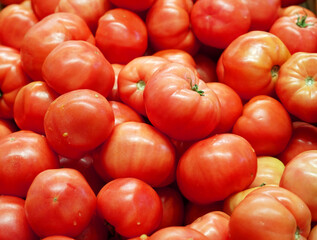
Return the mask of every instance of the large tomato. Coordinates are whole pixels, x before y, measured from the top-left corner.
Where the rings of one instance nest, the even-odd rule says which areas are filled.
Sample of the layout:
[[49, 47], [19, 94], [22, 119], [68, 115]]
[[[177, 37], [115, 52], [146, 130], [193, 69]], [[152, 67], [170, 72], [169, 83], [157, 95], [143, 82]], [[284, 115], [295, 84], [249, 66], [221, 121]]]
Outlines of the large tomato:
[[317, 123], [317, 70], [316, 66], [317, 62], [317, 53], [298, 52], [292, 55], [288, 61], [284, 63], [281, 67], [280, 72], [280, 76], [277, 81], [275, 89], [277, 95], [287, 111], [301, 120], [311, 123]]
[[282, 8], [280, 8], [279, 13], [279, 17], [288, 16], [294, 16], [292, 15], [301, 16], [305, 16], [316, 17], [315, 13], [308, 9], [302, 6], [298, 5], [290, 5], [290, 6]]
[[154, 56], [158, 56], [164, 58], [169, 61], [172, 62], [176, 62], [187, 65], [187, 66], [192, 67], [195, 69], [196, 68], [196, 64], [194, 59], [192, 55], [185, 51], [180, 49], [166, 49], [155, 52], [151, 55]]
[[31, 0], [31, 3], [33, 11], [39, 20], [40, 20], [49, 15], [54, 13], [57, 5], [60, 0], [52, 0], [48, 1], [36, 0]]
[[121, 102], [115, 101], [109, 101], [110, 104], [112, 108], [114, 115], [114, 125], [117, 125], [121, 123], [131, 121], [140, 122], [144, 122], [144, 120], [141, 115], [137, 113], [137, 112], [127, 105]]
[[179, 161], [177, 169], [177, 183], [181, 192], [189, 200], [201, 204], [206, 204], [218, 201], [223, 200], [231, 194], [244, 189], [252, 182], [255, 177], [257, 169], [257, 160], [256, 155], [249, 142], [237, 135], [229, 133], [215, 135], [212, 137], [199, 141], [191, 146], [183, 155]]
[[286, 46], [279, 38], [272, 34], [264, 31], [251, 31], [235, 39], [224, 51], [221, 55], [217, 65], [217, 74], [219, 82], [225, 83], [236, 91], [242, 99], [247, 100], [257, 95], [263, 94], [272, 95], [274, 94], [275, 83], [278, 78], [280, 66], [290, 57], [290, 53]]
[[190, 68], [178, 63], [171, 63], [163, 66], [157, 71], [152, 76], [146, 85], [144, 91], [144, 100], [147, 117], [154, 126], [172, 138], [179, 140], [197, 140], [206, 137], [210, 132], [214, 130], [220, 120], [220, 103], [215, 93], [207, 86], [205, 82], [198, 78], [197, 74]]
[[218, 81], [217, 77], [216, 68], [217, 65], [215, 60], [208, 56], [207, 54], [203, 53], [199, 53], [194, 56], [194, 60], [196, 64], [196, 69], [201, 79], [206, 82], [216, 82]]

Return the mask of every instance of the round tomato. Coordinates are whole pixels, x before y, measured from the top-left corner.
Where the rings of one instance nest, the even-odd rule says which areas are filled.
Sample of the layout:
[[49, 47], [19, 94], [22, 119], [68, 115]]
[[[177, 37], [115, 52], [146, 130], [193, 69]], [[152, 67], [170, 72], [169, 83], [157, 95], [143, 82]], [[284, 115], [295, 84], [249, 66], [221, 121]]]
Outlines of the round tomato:
[[198, 73], [200, 78], [207, 83], [210, 82], [216, 82], [218, 81], [217, 77], [216, 68], [216, 61], [207, 55], [203, 53], [199, 53], [194, 56], [194, 60], [196, 64], [196, 69]]
[[288, 16], [294, 16], [292, 15], [301, 16], [305, 16], [316, 17], [315, 13], [308, 9], [302, 6], [298, 5], [292, 5], [287, 7], [281, 8], [280, 7], [279, 13], [279, 17]]
[[130, 107], [127, 105], [121, 102], [115, 101], [109, 101], [110, 104], [112, 108], [114, 115], [114, 125], [117, 125], [121, 123], [130, 121], [139, 122], [144, 122], [144, 121], [141, 115], [139, 114]]
[[208, 238], [197, 230], [184, 226], [173, 226], [171, 227], [167, 227], [159, 230], [155, 232], [150, 236], [150, 240], [170, 240], [168, 239], [179, 240], [189, 239], [194, 240], [208, 240]]
[[33, 11], [39, 20], [40, 20], [49, 15], [54, 13], [57, 5], [60, 0], [52, 0], [48, 1], [36, 0], [31, 0], [31, 3]]

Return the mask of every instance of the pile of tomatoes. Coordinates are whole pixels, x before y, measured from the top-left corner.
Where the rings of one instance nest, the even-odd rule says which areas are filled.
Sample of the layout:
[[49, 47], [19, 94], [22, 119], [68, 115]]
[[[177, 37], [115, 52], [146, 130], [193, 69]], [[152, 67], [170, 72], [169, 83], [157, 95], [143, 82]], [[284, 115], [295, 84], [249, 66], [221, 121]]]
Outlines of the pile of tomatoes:
[[290, 0], [141, 0], [1, 0], [0, 20], [0, 240], [120, 240], [162, 240], [166, 239], [185, 240], [317, 240], [317, 28], [316, 7], [308, 8], [314, 1]]

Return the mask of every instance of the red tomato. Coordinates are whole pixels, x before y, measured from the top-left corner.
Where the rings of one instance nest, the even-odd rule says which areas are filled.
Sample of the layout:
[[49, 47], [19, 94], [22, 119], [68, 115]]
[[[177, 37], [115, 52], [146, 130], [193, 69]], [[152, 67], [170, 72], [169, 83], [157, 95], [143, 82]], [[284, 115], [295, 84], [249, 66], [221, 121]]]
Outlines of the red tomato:
[[248, 32], [251, 22], [250, 13], [247, 4], [241, 0], [216, 0], [212, 1], [208, 0], [201, 0], [195, 2], [190, 15], [190, 18], [193, 30], [198, 39], [204, 44], [213, 47], [224, 49], [235, 39], [239, 36]]
[[14, 132], [0, 139], [0, 194], [7, 195], [12, 195], [21, 197], [25, 197], [30, 185], [35, 177], [41, 172], [47, 169], [55, 168], [59, 167], [58, 159], [55, 153], [51, 149], [47, 142], [46, 138], [42, 135], [29, 131], [22, 130], [20, 131]]
[[276, 186], [265, 186], [255, 190], [248, 194], [234, 210], [230, 218], [229, 225], [229, 230], [230, 240], [255, 240], [278, 240], [301, 239], [307, 239], [311, 226], [311, 214], [308, 207], [303, 201], [303, 200], [293, 193], [283, 188]]
[[292, 136], [286, 147], [277, 157], [285, 164], [287, 164], [293, 158], [300, 153], [309, 150], [317, 150], [317, 127], [308, 123], [299, 121], [295, 121], [294, 123], [293, 121], [293, 127]]
[[111, 65], [96, 46], [86, 41], [74, 40], [70, 40], [61, 43], [49, 53], [42, 65], [42, 76], [49, 86], [53, 88], [57, 92], [61, 94], [74, 90], [81, 89], [91, 89], [97, 91], [105, 97], [111, 92], [115, 78], [113, 67]]
[[309, 235], [308, 240], [316, 240], [317, 238], [317, 225], [315, 225], [312, 229]]
[[3, 5], [18, 4], [24, 1], [25, 0], [0, 0], [0, 3], [4, 4]]
[[300, 16], [298, 15], [305, 16], [316, 17], [315, 13], [308, 9], [299, 5], [292, 5], [284, 8], [280, 8], [279, 13], [279, 17], [288, 16], [294, 16], [292, 15]]
[[161, 229], [157, 231], [152, 235], [150, 236], [150, 240], [171, 240], [169, 239], [178, 240], [190, 239], [193, 240], [208, 240], [208, 238], [197, 230], [188, 227], [182, 226], [171, 226], [173, 227], [168, 227]]
[[38, 238], [32, 230], [26, 218], [24, 206], [25, 202], [24, 199], [12, 196], [0, 195], [0, 239], [3, 240], [19, 239], [28, 240], [38, 240]]
[[179, 161], [177, 169], [177, 182], [180, 190], [187, 199], [198, 204], [208, 204], [217, 201], [223, 200], [231, 194], [244, 189], [254, 180], [257, 169], [257, 159], [254, 151], [250, 144], [243, 138], [237, 135], [229, 133], [213, 135], [215, 136], [200, 141], [191, 146], [183, 155]]
[[110, 177], [112, 179], [126, 177], [135, 177], [155, 187], [168, 185], [174, 180], [176, 165], [175, 152], [174, 147], [168, 138], [149, 124], [140, 122], [126, 122], [115, 126], [112, 132], [105, 142], [100, 148], [100, 152], [94, 162], [96, 171], [106, 180]]
[[96, 44], [110, 63], [126, 64], [134, 58], [142, 56], [145, 52], [147, 48], [148, 44], [148, 35], [146, 26], [143, 20], [135, 13], [129, 10], [119, 8], [115, 8], [107, 11], [99, 20], [99, 22], [95, 36]]
[[111, 64], [113, 68], [115, 76], [114, 84], [112, 89], [107, 98], [110, 101], [121, 101], [118, 91], [118, 77], [119, 73], [123, 67], [125, 65], [119, 64]]
[[110, 238], [108, 238], [109, 232], [105, 222], [104, 221], [101, 217], [96, 214], [95, 214], [89, 224], [84, 230], [81, 234], [76, 237], [76, 240], [106, 240]]
[[143, 118], [135, 111], [127, 105], [123, 103], [115, 101], [109, 101], [110, 104], [112, 108], [114, 115], [114, 125], [117, 125], [121, 123], [130, 121], [139, 122], [144, 122]]
[[84, 40], [94, 44], [95, 40], [94, 37], [84, 20], [75, 14], [71, 13], [53, 13], [48, 16], [37, 23], [26, 33], [21, 46], [21, 57], [23, 69], [34, 81], [43, 80], [42, 75], [42, 64], [49, 53], [59, 44], [65, 41], [72, 40]]
[[220, 106], [219, 101], [216, 95], [211, 89], [207, 87], [206, 83], [198, 78], [197, 74], [190, 68], [178, 63], [171, 63], [163, 66], [157, 71], [152, 76], [146, 85], [144, 91], [144, 102], [147, 116], [150, 122], [158, 129], [172, 138], [178, 140], [198, 140], [203, 138], [213, 131], [219, 122], [220, 118]]
[[219, 82], [225, 83], [236, 91], [242, 99], [247, 100], [260, 94], [273, 95], [276, 80], [278, 77], [278, 71], [280, 67], [290, 56], [289, 51], [283, 42], [276, 36], [270, 33], [262, 31], [251, 31], [234, 40], [223, 52], [217, 64], [217, 74]]
[[163, 213], [161, 200], [158, 195], [152, 187], [139, 179], [133, 178], [121, 178], [110, 181], [102, 188], [97, 196], [97, 209], [99, 214], [110, 224], [114, 227], [116, 232], [125, 237], [130, 238], [139, 236], [143, 234], [151, 234], [159, 226]]
[[136, 0], [132, 1], [128, 0], [111, 0], [109, 1], [117, 7], [122, 8], [123, 8], [138, 12], [147, 10], [153, 5], [156, 0]]
[[233, 127], [232, 132], [243, 137], [249, 141], [258, 156], [275, 156], [283, 151], [287, 145], [292, 135], [292, 124], [290, 116], [281, 103], [275, 99], [271, 97], [263, 95], [254, 97], [244, 105], [243, 112], [236, 122]]
[[38, 0], [31, 0], [31, 2], [32, 8], [34, 12], [38, 19], [40, 19], [40, 20], [49, 15], [54, 13], [57, 5], [58, 4], [60, 0], [52, 0], [48, 1]]
[[180, 49], [185, 51], [193, 55], [198, 51], [200, 44], [196, 37], [191, 28], [190, 13], [194, 3], [190, 0], [156, 0], [152, 6], [147, 13], [146, 18], [146, 25], [148, 30], [149, 38], [152, 47], [156, 51], [167, 49]]
[[194, 60], [196, 64], [196, 69], [201, 79], [206, 82], [216, 82], [218, 81], [217, 77], [216, 68], [216, 61], [212, 59], [205, 54], [203, 53], [199, 53], [194, 56]]
[[112, 109], [107, 99], [95, 91], [87, 89], [78, 89], [61, 95], [51, 103], [45, 115], [44, 122], [44, 127], [46, 136], [49, 143], [58, 154], [65, 157], [74, 158], [80, 158], [88, 152], [94, 149], [105, 141], [110, 134], [114, 125], [114, 117]]
[[18, 50], [8, 47], [0, 45], [0, 118], [13, 119], [13, 107], [16, 96], [21, 87], [25, 85], [30, 82], [30, 80], [23, 70], [21, 64], [21, 57]]
[[31, 1], [25, 1], [20, 4], [12, 4], [6, 7], [0, 11], [0, 43], [13, 48], [20, 49], [24, 36], [29, 29], [36, 23], [39, 22], [33, 11], [31, 7]]
[[213, 239], [222, 240], [227, 240], [229, 237], [229, 222], [230, 216], [227, 214], [221, 211], [212, 211], [195, 220], [194, 222], [187, 226], [200, 232], [207, 236], [209, 240], [215, 240]]
[[277, 81], [275, 89], [278, 97], [288, 112], [295, 116], [301, 120], [311, 123], [317, 123], [317, 70], [316, 66], [317, 62], [317, 53], [310, 53], [300, 52], [292, 55], [290, 59], [285, 63], [281, 67], [280, 72], [280, 76]]
[[14, 120], [4, 119], [0, 119], [0, 138], [1, 138], [9, 134], [18, 130], [18, 128], [15, 123]]
[[13, 110], [14, 110], [14, 119], [17, 125], [21, 129], [26, 130], [30, 130], [40, 134], [44, 134], [44, 117], [47, 110], [49, 106], [59, 95], [44, 82], [40, 81], [34, 81], [23, 86], [19, 91], [16, 97]]
[[294, 193], [302, 199], [306, 203], [310, 210], [312, 215], [312, 221], [317, 221], [317, 201], [316, 197], [317, 191], [317, 186], [316, 182], [317, 178], [317, 150], [309, 150], [301, 153], [296, 156], [286, 165], [280, 182], [280, 186]]
[[[35, 233], [41, 237], [45, 237], [53, 235], [62, 235], [70, 237], [75, 237], [81, 233], [88, 225], [96, 211], [96, 196], [82, 174], [78, 170], [67, 168], [56, 169], [44, 170], [36, 176], [28, 191], [25, 202], [25, 210], [27, 219]], [[50, 218], [50, 222], [46, 220]]]

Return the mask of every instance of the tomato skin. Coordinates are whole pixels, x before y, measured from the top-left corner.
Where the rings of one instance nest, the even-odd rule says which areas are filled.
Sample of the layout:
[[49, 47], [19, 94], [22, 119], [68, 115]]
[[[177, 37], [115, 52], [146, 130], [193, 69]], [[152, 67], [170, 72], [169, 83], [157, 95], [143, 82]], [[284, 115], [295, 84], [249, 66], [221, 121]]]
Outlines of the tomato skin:
[[0, 194], [17, 196], [20, 197], [25, 197], [30, 186], [36, 176], [44, 170], [58, 168], [59, 164], [57, 156], [54, 151], [50, 147], [46, 139], [44, 136], [27, 130], [19, 130], [21, 131], [14, 132], [0, 139], [0, 177], [1, 181], [0, 190]]
[[155, 232], [151, 235], [149, 239], [152, 240], [169, 240], [167, 239], [180, 240], [188, 239], [197, 240], [208, 240], [208, 238], [197, 230], [184, 226], [174, 226], [170, 227], [167, 227], [159, 230]]
[[[57, 92], [61, 94], [74, 90], [81, 89], [90, 89], [98, 92], [105, 97], [107, 97], [113, 86], [115, 78], [114, 71], [111, 65], [96, 46], [86, 41], [78, 40], [70, 40], [61, 43], [48, 54], [42, 65], [42, 76], [46, 83]], [[64, 82], [66, 78], [68, 82]]]
[[[62, 235], [70, 237], [75, 237], [81, 233], [88, 225], [96, 211], [96, 196], [82, 174], [77, 170], [69, 168], [61, 168], [59, 169], [54, 169], [44, 170], [36, 176], [28, 191], [25, 202], [25, 210], [27, 219], [36, 234], [43, 238], [52, 235]], [[49, 217], [50, 221], [46, 221]]]
[[1, 138], [9, 134], [19, 130], [14, 120], [4, 119], [0, 119], [0, 138]]
[[243, 100], [248, 100], [255, 96], [263, 94], [274, 96], [274, 91], [275, 83], [278, 76], [278, 69], [290, 56], [290, 52], [282, 41], [274, 35], [270, 33], [262, 31], [251, 31], [235, 39], [224, 51], [221, 55], [217, 65], [217, 74], [219, 82], [225, 83], [236, 91]]
[[46, 136], [49, 143], [58, 154], [65, 157], [74, 158], [79, 158], [83, 156], [88, 152], [93, 150], [98, 146], [103, 143], [110, 134], [114, 125], [114, 117], [112, 109], [107, 99], [95, 91], [87, 89], [82, 89], [78, 90], [74, 90], [61, 95], [51, 103], [44, 117], [44, 127]]
[[164, 58], [169, 61], [172, 62], [176, 62], [187, 65], [187, 66], [196, 68], [196, 63], [192, 55], [185, 51], [180, 49], [165, 49], [156, 52], [152, 54], [152, 56], [156, 56]]
[[33, 240], [37, 240], [39, 239], [32, 230], [26, 218], [24, 206], [25, 200], [21, 198], [13, 196], [5, 195], [0, 195], [0, 239], [3, 240], [16, 239]]
[[98, 25], [95, 36], [96, 41], [96, 45], [102, 52], [108, 61], [113, 64], [115, 63], [120, 64], [126, 64], [136, 57], [142, 56], [145, 52], [147, 48], [148, 44], [148, 35], [145, 23], [137, 14], [129, 10], [124, 9], [120, 8], [117, 8], [106, 11], [104, 15], [100, 17]]
[[251, 22], [250, 13], [247, 5], [244, 1], [236, 0], [216, 0], [212, 1], [206, 0], [195, 1], [190, 16], [190, 18], [193, 30], [198, 39], [204, 44], [208, 46], [224, 49], [237, 37], [248, 32]]
[[279, 17], [288, 16], [294, 16], [292, 15], [300, 16], [298, 15], [304, 16], [306, 15], [312, 17], [316, 17], [315, 13], [308, 9], [298, 5], [292, 5], [287, 7], [281, 8], [280, 7], [279, 13]]
[[45, 134], [44, 127], [44, 117], [47, 110], [49, 106], [59, 95], [44, 82], [40, 81], [34, 81], [23, 86], [19, 91], [16, 97], [13, 109], [14, 113], [14, 119], [17, 125], [21, 129], [26, 130], [30, 130], [40, 134]]
[[180, 159], [177, 168], [177, 182], [180, 190], [185, 197], [190, 201], [200, 204], [209, 204], [213, 202], [223, 200], [231, 194], [246, 188], [252, 182], [255, 177], [257, 168], [257, 159], [254, 151], [250, 144], [243, 138], [237, 135], [228, 133], [218, 134], [200, 141], [192, 145], [183, 155]]
[[281, 179], [280, 186], [296, 194], [306, 203], [310, 210], [312, 215], [312, 221], [317, 221], [317, 202], [315, 197], [317, 192], [316, 177], [317, 169], [316, 165], [317, 161], [317, 150], [307, 150], [295, 156], [291, 161], [286, 164], [284, 172]]
[[116, 7], [128, 9], [132, 11], [139, 12], [148, 10], [154, 3], [157, 0], [136, 0], [132, 2], [133, 1], [125, 0], [110, 0], [110, 2], [116, 6]]
[[139, 114], [127, 105], [121, 102], [115, 101], [109, 101], [113, 111], [115, 120], [114, 124], [115, 126], [121, 123], [131, 121], [140, 122], [144, 122], [144, 120], [140, 114]]
[[311, 230], [311, 231], [309, 235], [308, 240], [315, 240], [317, 237], [317, 226], [315, 225]]
[[[199, 79], [196, 73], [184, 65], [177, 63], [173, 63], [162, 66], [158, 71], [156, 71], [146, 85], [144, 91], [144, 100], [147, 117], [152, 124], [161, 131], [170, 137], [177, 140], [184, 140], [188, 141], [201, 139], [207, 136], [216, 126], [219, 122], [220, 118], [220, 106], [219, 101], [216, 95], [211, 89], [207, 87], [206, 83]], [[203, 91], [203, 96], [195, 90], [195, 86], [197, 91]]]
[[284, 63], [281, 67], [280, 71], [280, 75], [276, 83], [275, 89], [278, 97], [288, 112], [303, 121], [310, 123], [316, 123], [317, 121], [317, 70], [316, 66], [317, 62], [317, 53], [311, 53], [299, 52], [293, 54], [288, 61]]
[[133, 178], [118, 178], [107, 183], [100, 191], [97, 196], [97, 210], [100, 216], [106, 220], [110, 224], [114, 227], [116, 232], [125, 237], [130, 238], [136, 237], [145, 234], [151, 234], [159, 226], [163, 213], [161, 200], [158, 195], [152, 187], [139, 179]]
[[260, 95], [252, 98], [244, 105], [243, 112], [234, 125], [232, 132], [243, 137], [249, 141], [258, 156], [275, 156], [283, 151], [287, 145], [292, 135], [292, 124], [291, 119], [288, 113], [281, 103], [272, 97], [264, 95]]
[[121, 101], [118, 90], [118, 76], [120, 72], [124, 65], [120, 64], [111, 64], [113, 68], [115, 76], [114, 84], [112, 89], [107, 98], [110, 101], [116, 101], [121, 102]]
[[49, 15], [54, 13], [55, 11], [55, 9], [58, 4], [60, 0], [52, 0], [48, 1], [36, 0], [31, 0], [31, 3], [33, 11], [39, 20], [40, 20]]
[[199, 53], [194, 56], [194, 60], [196, 64], [196, 69], [198, 73], [200, 78], [207, 83], [210, 82], [216, 82], [218, 81], [217, 77], [216, 68], [217, 65], [215, 60], [203, 53]]
[[243, 239], [248, 240], [254, 239], [261, 240], [265, 240], [269, 239], [273, 240], [306, 239], [310, 231], [311, 225], [311, 214], [308, 207], [303, 201], [303, 200], [293, 193], [283, 188], [276, 186], [264, 186], [253, 191], [246, 196], [234, 210], [230, 218], [229, 225], [229, 235], [231, 240], [239, 240]]

